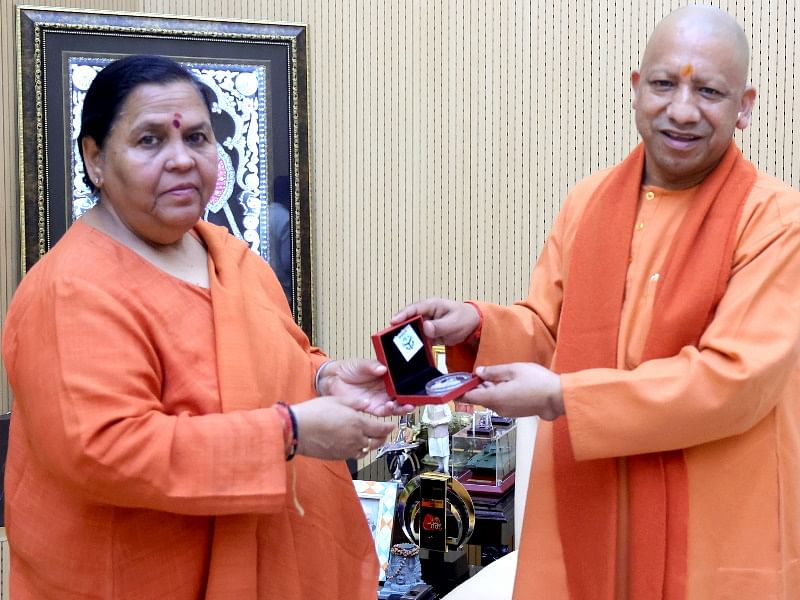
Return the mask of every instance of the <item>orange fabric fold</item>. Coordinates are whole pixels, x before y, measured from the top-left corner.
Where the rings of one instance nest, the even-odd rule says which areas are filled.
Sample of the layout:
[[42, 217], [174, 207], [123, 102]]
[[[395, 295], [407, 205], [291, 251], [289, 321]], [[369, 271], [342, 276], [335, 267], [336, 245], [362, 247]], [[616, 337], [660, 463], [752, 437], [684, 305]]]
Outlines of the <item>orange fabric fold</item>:
[[[576, 462], [571, 446], [567, 415], [554, 423], [553, 445], [559, 529], [562, 541], [570, 597], [577, 600], [612, 600], [615, 592], [617, 544], [628, 543], [627, 581], [629, 598], [677, 600], [685, 597], [688, 513], [688, 476], [682, 450], [627, 457], [629, 540], [617, 540], [618, 486], [616, 458]], [[620, 321], [631, 240], [641, 190], [645, 153], [641, 144], [604, 180], [587, 210], [576, 233], [561, 312], [554, 367], [559, 374], [592, 368], [616, 368]], [[756, 171], [732, 142], [717, 168], [704, 180], [671, 245], [656, 292], [653, 316], [642, 361], [675, 355], [684, 346], [697, 344], [725, 290], [730, 274], [736, 227], [745, 201], [755, 181]]]
[[[377, 588], [378, 565], [368, 530], [346, 467], [342, 461], [322, 461], [299, 456], [287, 465], [287, 486], [286, 513], [215, 516], [206, 600], [254, 600], [262, 598], [325, 598], [341, 596], [343, 588], [353, 598], [374, 598]], [[326, 357], [316, 355], [302, 331], [294, 325], [287, 308], [264, 298], [265, 290], [259, 283], [263, 267], [250, 250], [222, 229], [201, 221], [195, 227], [207, 246], [210, 259], [210, 290], [213, 308], [219, 390], [223, 412], [244, 411], [273, 406], [278, 399], [290, 403], [313, 397], [313, 368]], [[297, 563], [317, 550], [326, 553], [325, 560], [316, 561], [313, 574], [300, 574]], [[287, 386], [285, 373], [294, 373], [294, 383]], [[264, 555], [264, 547], [281, 550]], [[308, 365], [305, 377], [302, 368]]]
[[[244, 250], [237, 253], [225, 248], [229, 239], [212, 233], [205, 223], [199, 222], [197, 228], [207, 246], [213, 268], [209, 274], [215, 331], [218, 379], [222, 411], [251, 410], [264, 406], [268, 398], [271, 405], [278, 397], [274, 384], [254, 362], [258, 355], [280, 363], [284, 352], [272, 342], [280, 336], [253, 336], [265, 325], [253, 322], [254, 316], [249, 304], [252, 300], [247, 284], [242, 279], [242, 264], [245, 259]], [[258, 542], [257, 538], [258, 516], [253, 514], [220, 516], [215, 517], [209, 577], [206, 598], [210, 600], [228, 598], [254, 599], [258, 597]]]

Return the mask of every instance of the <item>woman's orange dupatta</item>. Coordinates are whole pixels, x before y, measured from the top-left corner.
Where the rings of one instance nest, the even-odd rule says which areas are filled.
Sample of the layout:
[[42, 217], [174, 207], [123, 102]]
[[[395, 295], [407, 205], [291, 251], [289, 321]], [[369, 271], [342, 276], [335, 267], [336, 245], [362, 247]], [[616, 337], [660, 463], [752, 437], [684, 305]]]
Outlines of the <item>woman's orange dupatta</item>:
[[[555, 421], [553, 446], [559, 528], [563, 546], [570, 597], [576, 600], [613, 600], [615, 591], [617, 543], [629, 543], [628, 596], [631, 600], [684, 599], [687, 566], [688, 480], [683, 451], [679, 450], [627, 457], [629, 500], [629, 540], [617, 540], [617, 468], [615, 459], [576, 461], [571, 446], [567, 416]], [[592, 199], [576, 233], [563, 302], [554, 367], [559, 374], [590, 368], [616, 368], [618, 336], [632, 234], [640, 195], [645, 152], [640, 144], [605, 180]], [[673, 356], [685, 345], [697, 345], [725, 290], [730, 275], [736, 228], [744, 203], [754, 183], [757, 172], [732, 142], [716, 169], [702, 182], [669, 250], [654, 301], [653, 317], [642, 360]]]
[[[259, 598], [334, 598], [344, 596], [361, 600], [375, 597], [378, 585], [378, 559], [344, 461], [325, 461], [299, 456], [287, 466], [287, 491], [295, 502], [303, 499], [305, 513], [263, 515], [249, 514], [218, 516], [215, 520], [206, 600], [255, 600]], [[223, 412], [250, 410], [273, 405], [279, 398], [290, 403], [314, 396], [311, 361], [322, 362], [324, 357], [313, 358], [306, 354], [309, 343], [302, 331], [291, 324], [291, 314], [277, 306], [265, 312], [271, 304], [258, 284], [263, 266], [252, 258], [251, 251], [221, 228], [200, 221], [196, 227], [207, 246], [214, 268], [210, 274], [216, 343], [219, 386]], [[267, 539], [276, 551], [268, 556], [259, 556], [259, 538]], [[265, 561], [271, 565], [268, 574], [258, 572]], [[308, 364], [307, 377], [302, 377], [304, 364], [298, 361], [298, 356]], [[313, 560], [318, 553], [324, 554], [324, 560]]]

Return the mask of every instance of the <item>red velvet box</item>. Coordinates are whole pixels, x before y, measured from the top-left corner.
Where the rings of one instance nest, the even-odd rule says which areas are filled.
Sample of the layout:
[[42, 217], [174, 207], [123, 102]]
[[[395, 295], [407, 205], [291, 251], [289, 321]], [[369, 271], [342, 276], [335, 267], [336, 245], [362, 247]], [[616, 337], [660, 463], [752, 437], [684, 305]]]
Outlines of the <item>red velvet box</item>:
[[426, 383], [443, 374], [435, 366], [431, 345], [424, 333], [422, 326], [423, 320], [421, 316], [415, 316], [408, 320], [380, 331], [371, 336], [377, 359], [388, 368], [384, 378], [387, 394], [399, 403], [416, 405], [433, 404], [444, 404], [461, 396], [478, 385], [481, 379], [473, 375], [459, 386], [440, 395], [429, 395], [426, 391]]

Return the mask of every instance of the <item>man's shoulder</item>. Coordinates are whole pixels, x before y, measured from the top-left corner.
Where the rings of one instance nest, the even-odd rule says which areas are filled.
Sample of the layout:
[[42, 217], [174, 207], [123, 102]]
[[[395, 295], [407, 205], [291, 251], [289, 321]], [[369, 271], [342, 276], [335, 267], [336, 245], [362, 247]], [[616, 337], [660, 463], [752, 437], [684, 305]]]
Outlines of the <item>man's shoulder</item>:
[[800, 194], [800, 192], [784, 181], [776, 177], [761, 170], [757, 170], [757, 175], [754, 187], [770, 191], [774, 193], [779, 193]]
[[608, 176], [612, 172], [616, 165], [592, 173], [575, 183], [570, 190], [570, 194], [579, 194], [579, 195], [593, 192]]
[[614, 167], [610, 167], [591, 174], [580, 180], [571, 187], [562, 206], [562, 211], [565, 217], [568, 221], [579, 217], [582, 213], [597, 189], [611, 172]]
[[780, 179], [762, 171], [758, 171], [757, 176], [746, 205], [746, 209], [771, 212], [781, 224], [800, 223], [800, 192]]

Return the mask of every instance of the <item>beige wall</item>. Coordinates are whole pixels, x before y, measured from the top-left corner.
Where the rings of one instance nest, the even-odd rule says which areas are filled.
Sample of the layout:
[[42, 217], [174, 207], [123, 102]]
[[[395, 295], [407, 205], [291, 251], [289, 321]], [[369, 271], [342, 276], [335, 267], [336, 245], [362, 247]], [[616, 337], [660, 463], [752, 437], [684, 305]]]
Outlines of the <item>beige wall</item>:
[[[369, 334], [385, 325], [391, 312], [411, 300], [432, 295], [510, 302], [525, 292], [531, 267], [567, 188], [584, 175], [620, 160], [636, 141], [631, 115], [628, 78], [651, 28], [664, 13], [684, 3], [665, 0], [526, 0], [437, 2], [430, 0], [255, 0], [115, 1], [85, 0], [42, 4], [214, 17], [302, 22], [308, 23], [312, 203], [314, 234], [317, 341], [334, 356], [372, 355]], [[760, 92], [752, 128], [739, 138], [745, 153], [762, 168], [796, 186], [800, 179], [800, 107], [795, 98], [795, 64], [799, 64], [795, 2], [734, 0], [709, 3], [731, 10], [753, 41], [752, 78]], [[0, 225], [3, 270], [0, 279], [0, 315], [4, 315], [18, 276], [18, 223], [13, 2], [0, 2], [0, 60], [4, 77], [0, 91], [1, 182]], [[7, 388], [1, 385], [3, 408], [11, 404]]]

